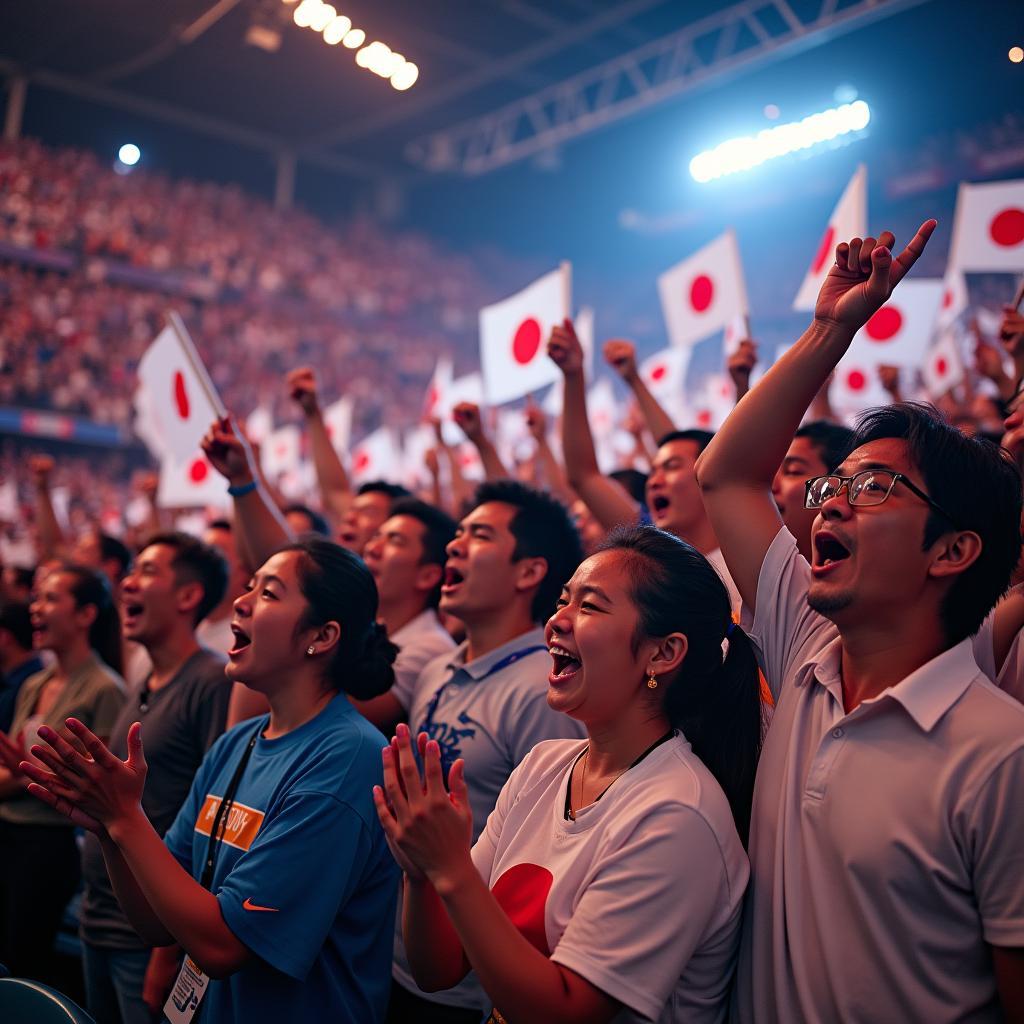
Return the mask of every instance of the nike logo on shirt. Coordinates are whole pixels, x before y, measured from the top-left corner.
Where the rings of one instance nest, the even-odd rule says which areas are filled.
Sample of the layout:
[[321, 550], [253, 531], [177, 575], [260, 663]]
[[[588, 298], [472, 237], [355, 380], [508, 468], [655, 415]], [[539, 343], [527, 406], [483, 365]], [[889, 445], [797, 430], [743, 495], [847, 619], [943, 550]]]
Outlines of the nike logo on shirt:
[[275, 908], [254, 904], [250, 898], [246, 898], [242, 905], [245, 910], [250, 911], [273, 912], [278, 912], [279, 908]]

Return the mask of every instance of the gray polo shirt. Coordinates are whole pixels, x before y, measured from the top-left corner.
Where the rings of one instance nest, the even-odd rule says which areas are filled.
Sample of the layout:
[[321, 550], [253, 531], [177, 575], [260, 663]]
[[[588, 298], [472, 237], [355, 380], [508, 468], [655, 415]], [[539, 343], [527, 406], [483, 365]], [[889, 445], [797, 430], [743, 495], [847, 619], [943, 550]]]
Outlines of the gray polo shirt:
[[[113, 753], [123, 759], [127, 757], [126, 735], [131, 724], [140, 720], [148, 771], [142, 801], [143, 809], [156, 831], [162, 836], [173, 822], [188, 793], [197, 770], [207, 750], [224, 730], [231, 685], [225, 677], [223, 656], [204, 649], [193, 654], [171, 681], [148, 696], [145, 712], [140, 707], [140, 689], [136, 687], [112, 728], [110, 746]], [[87, 832], [82, 852], [83, 893], [80, 921], [82, 939], [96, 946], [119, 949], [142, 949], [146, 948], [123, 914], [109, 882], [99, 842], [93, 834]]]
[[809, 567], [784, 528], [770, 547], [760, 572], [752, 636], [759, 649], [777, 702], [757, 773], [750, 841], [751, 881], [745, 912], [734, 1008], [740, 1021], [944, 1022], [1001, 1020], [989, 946], [1024, 947], [1024, 708], [985, 678], [974, 659], [970, 639], [953, 646], [880, 695], [846, 714], [842, 700], [841, 643], [835, 626], [807, 606]]
[[[476, 842], [509, 775], [536, 743], [546, 739], [584, 737], [585, 729], [579, 722], [549, 707], [546, 699], [551, 662], [542, 628], [537, 627], [470, 663], [465, 662], [467, 643], [428, 664], [418, 680], [409, 712], [409, 725], [414, 735], [424, 731], [440, 744], [445, 771], [460, 756], [466, 761], [465, 776], [473, 818], [472, 842]], [[450, 1005], [486, 1008], [490, 1005], [472, 974], [452, 990], [422, 995], [428, 999]], [[393, 975], [406, 989], [418, 992], [405, 958], [399, 918]]]

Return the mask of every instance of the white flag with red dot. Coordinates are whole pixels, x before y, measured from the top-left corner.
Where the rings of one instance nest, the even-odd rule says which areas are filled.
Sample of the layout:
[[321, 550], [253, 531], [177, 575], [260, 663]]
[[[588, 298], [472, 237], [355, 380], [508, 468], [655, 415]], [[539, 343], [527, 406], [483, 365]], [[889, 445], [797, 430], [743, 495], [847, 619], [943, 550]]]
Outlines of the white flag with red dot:
[[262, 443], [260, 449], [261, 466], [268, 481], [274, 482], [282, 475], [298, 468], [301, 458], [301, 432], [296, 425], [286, 425], [270, 433]]
[[398, 482], [402, 477], [402, 459], [393, 431], [387, 427], [380, 427], [358, 443], [352, 451], [350, 471], [355, 484], [380, 479], [390, 482]]
[[428, 421], [443, 418], [445, 411], [445, 399], [453, 380], [453, 366], [451, 358], [447, 356], [440, 356], [435, 365], [435, 369], [426, 393], [424, 397], [423, 419]]
[[351, 431], [353, 412], [353, 402], [351, 396], [344, 396], [323, 410], [323, 418], [328, 437], [333, 448], [342, 458], [346, 457], [351, 439]]
[[922, 368], [922, 377], [925, 388], [932, 399], [937, 400], [962, 382], [965, 376], [964, 363], [956, 333], [952, 330], [947, 330], [941, 334], [935, 345], [927, 352]]
[[863, 238], [867, 230], [866, 169], [864, 165], [859, 165], [840, 198], [826, 226], [793, 304], [793, 309], [799, 311], [813, 311], [820, 289], [833, 263], [836, 246], [841, 242], [857, 237]]
[[452, 413], [455, 406], [461, 403], [467, 402], [483, 407], [484, 403], [484, 385], [482, 376], [478, 371], [452, 380], [439, 405], [439, 417], [442, 422], [442, 435], [446, 444], [452, 446], [461, 444], [466, 439], [463, 431], [455, 424]]
[[205, 373], [194, 354], [187, 352], [178, 334], [171, 325], [158, 334], [141, 358], [138, 369], [139, 383], [145, 397], [136, 404], [137, 411], [148, 421], [139, 434], [154, 438], [163, 455], [182, 461], [193, 455], [217, 414], [208, 379], [201, 378]]
[[686, 348], [669, 348], [659, 351], [642, 362], [639, 368], [640, 376], [650, 392], [674, 422], [679, 423], [689, 413], [685, 397], [687, 373], [692, 353], [692, 348]]
[[735, 233], [729, 229], [708, 245], [659, 276], [658, 288], [670, 343], [677, 347], [688, 347], [716, 332], [723, 330], [734, 318], [747, 315], [748, 309], [745, 284]]
[[948, 268], [942, 283], [942, 290], [938, 313], [936, 317], [936, 330], [941, 331], [955, 322], [969, 308], [969, 296], [965, 278], [962, 272], [954, 268]]
[[209, 507], [226, 508], [232, 503], [226, 491], [227, 484], [223, 477], [212, 467], [202, 452], [198, 448], [181, 460], [166, 455], [161, 462], [157, 495], [158, 506], [165, 508], [204, 508]]
[[844, 359], [856, 360], [865, 363], [876, 376], [878, 365], [892, 365], [915, 370], [921, 366], [926, 352], [932, 340], [941, 303], [944, 285], [940, 279], [905, 280], [894, 293], [890, 301], [877, 310], [855, 337]]
[[852, 347], [838, 363], [829, 391], [830, 403], [837, 413], [845, 419], [849, 419], [865, 409], [891, 404], [891, 398], [881, 385], [877, 367], [884, 362], [862, 348], [853, 351]]
[[517, 294], [480, 311], [480, 348], [485, 397], [489, 404], [498, 405], [515, 400], [553, 383], [561, 377], [559, 369], [547, 356], [546, 347], [552, 328], [571, 314], [571, 266], [563, 262], [559, 269], [545, 275]]
[[689, 415], [684, 422], [686, 427], [714, 431], [721, 427], [735, 405], [735, 385], [727, 374], [715, 373], [707, 376], [697, 394], [691, 399]]
[[975, 272], [1000, 271], [1012, 272], [1024, 270], [1024, 179], [979, 184], [962, 183], [959, 188], [948, 266], [964, 271]]

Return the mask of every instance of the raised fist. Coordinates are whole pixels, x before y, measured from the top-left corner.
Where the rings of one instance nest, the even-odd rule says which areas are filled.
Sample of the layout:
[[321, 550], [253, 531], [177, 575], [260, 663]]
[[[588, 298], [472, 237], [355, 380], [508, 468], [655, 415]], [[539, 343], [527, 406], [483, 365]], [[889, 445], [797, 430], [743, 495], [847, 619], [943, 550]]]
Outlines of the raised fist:
[[758, 353], [756, 343], [749, 339], [744, 339], [739, 344], [738, 349], [727, 358], [726, 368], [735, 385], [748, 385], [750, 376], [757, 362]]
[[223, 419], [214, 421], [201, 441], [201, 448], [213, 467], [233, 485], [246, 483], [256, 478], [256, 460], [248, 442], [236, 428], [231, 417], [227, 416]]
[[318, 410], [318, 399], [315, 376], [313, 369], [309, 367], [300, 367], [289, 372], [286, 377], [286, 384], [290, 398], [298, 404], [306, 416], [314, 415]]
[[453, 417], [455, 422], [463, 431], [470, 440], [483, 437], [483, 428], [479, 406], [469, 402], [460, 402], [453, 408]]
[[571, 320], [567, 317], [561, 325], [554, 326], [548, 342], [548, 354], [565, 376], [581, 374], [583, 369], [584, 353]]
[[526, 421], [527, 426], [530, 433], [538, 443], [545, 440], [546, 436], [547, 420], [543, 411], [535, 404], [531, 401], [528, 401], [525, 411]]
[[637, 370], [635, 345], [630, 341], [619, 339], [606, 341], [603, 347], [603, 354], [606, 361], [620, 376], [626, 383], [630, 383], [637, 378]]
[[38, 453], [28, 456], [28, 468], [36, 487], [44, 489], [48, 487], [55, 464], [53, 457], [47, 454]]

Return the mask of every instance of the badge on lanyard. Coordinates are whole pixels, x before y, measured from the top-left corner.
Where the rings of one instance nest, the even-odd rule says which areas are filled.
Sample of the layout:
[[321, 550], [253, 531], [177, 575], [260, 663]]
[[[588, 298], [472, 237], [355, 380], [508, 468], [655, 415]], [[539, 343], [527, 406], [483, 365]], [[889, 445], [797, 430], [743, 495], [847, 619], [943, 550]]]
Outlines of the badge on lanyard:
[[209, 978], [190, 957], [186, 955], [180, 971], [165, 1005], [163, 1011], [170, 1024], [190, 1024], [208, 988]]

